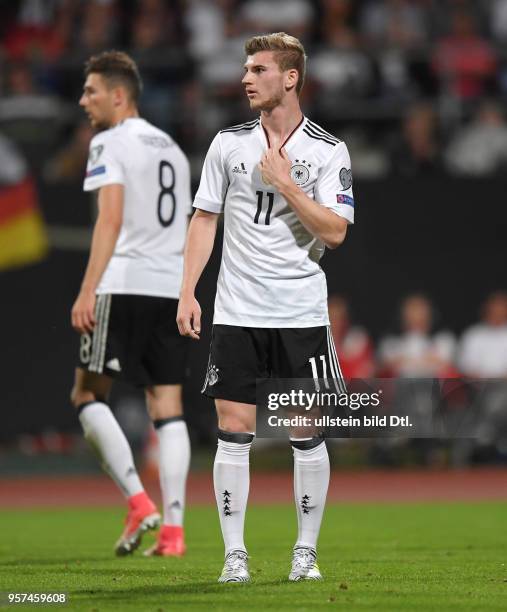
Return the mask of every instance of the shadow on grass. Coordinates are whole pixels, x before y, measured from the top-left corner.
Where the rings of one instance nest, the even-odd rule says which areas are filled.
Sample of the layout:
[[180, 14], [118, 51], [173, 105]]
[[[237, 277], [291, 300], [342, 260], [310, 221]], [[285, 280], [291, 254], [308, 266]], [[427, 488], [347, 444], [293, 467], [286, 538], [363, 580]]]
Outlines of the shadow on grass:
[[0, 569], [4, 568], [9, 569], [15, 567], [23, 567], [28, 565], [37, 566], [53, 566], [58, 567], [62, 565], [78, 566], [83, 563], [107, 563], [111, 560], [101, 557], [92, 556], [88, 557], [80, 556], [80, 559], [72, 558], [39, 558], [41, 557], [33, 558], [26, 557], [20, 558], [13, 558], [4, 560], [0, 565]]
[[[108, 590], [100, 589], [96, 590], [92, 589], [70, 590], [69, 596], [85, 596], [89, 598], [99, 599], [104, 602], [134, 599], [139, 596], [150, 598], [158, 596], [218, 594], [222, 596], [227, 593], [231, 593], [238, 588], [259, 591], [264, 590], [268, 587], [290, 585], [287, 581], [282, 579], [265, 581], [245, 584], [243, 583], [219, 584], [214, 579], [207, 582], [202, 581], [175, 585], [168, 584], [163, 586], [158, 585], [134, 587], [123, 589]], [[291, 583], [290, 587], [295, 587]]]

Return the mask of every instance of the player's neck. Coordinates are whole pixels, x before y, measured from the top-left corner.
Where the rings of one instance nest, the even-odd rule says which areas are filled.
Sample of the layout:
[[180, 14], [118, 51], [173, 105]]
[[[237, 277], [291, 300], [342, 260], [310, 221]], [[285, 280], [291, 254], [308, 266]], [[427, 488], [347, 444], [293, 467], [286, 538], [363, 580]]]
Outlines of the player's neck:
[[129, 108], [125, 109], [120, 109], [114, 114], [113, 119], [111, 123], [111, 128], [117, 125], [130, 118], [139, 118], [139, 113], [137, 108]]
[[270, 111], [261, 111], [261, 120], [263, 128], [267, 131], [271, 141], [277, 140], [283, 144], [301, 122], [303, 115], [298, 102], [294, 103], [289, 105], [280, 105]]

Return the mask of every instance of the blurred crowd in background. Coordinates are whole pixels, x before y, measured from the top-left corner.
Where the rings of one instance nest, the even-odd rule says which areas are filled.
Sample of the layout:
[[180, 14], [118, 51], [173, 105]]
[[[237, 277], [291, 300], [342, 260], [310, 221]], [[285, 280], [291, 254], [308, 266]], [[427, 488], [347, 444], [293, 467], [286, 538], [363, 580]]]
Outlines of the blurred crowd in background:
[[[470, 396], [461, 395], [440, 408], [452, 424], [448, 434], [466, 431], [473, 432], [473, 439], [456, 439], [448, 445], [451, 464], [458, 466], [467, 464], [478, 451], [497, 459], [507, 456], [507, 292], [499, 291], [489, 295], [482, 305], [479, 321], [464, 331], [460, 338], [441, 326], [437, 309], [428, 297], [419, 293], [406, 296], [400, 303], [397, 323], [390, 334], [384, 335], [376, 346], [366, 330], [352, 321], [346, 299], [338, 295], [332, 295], [329, 300], [330, 323], [342, 371], [346, 379], [395, 378], [401, 383], [397, 390], [405, 412], [415, 424], [419, 418], [426, 423], [437, 416], [428, 391], [428, 379], [440, 379], [447, 384], [449, 379], [468, 378], [487, 381], [481, 392], [476, 411], [470, 406]], [[438, 460], [443, 446], [430, 440], [412, 441], [419, 454], [419, 459], [426, 463]], [[377, 440], [373, 447], [376, 464], [388, 461], [394, 441]], [[405, 395], [402, 381], [407, 381], [407, 392], [410, 387], [410, 394]], [[404, 442], [399, 439], [394, 443]]]
[[428, 297], [422, 294], [410, 294], [401, 301], [397, 322], [391, 333], [382, 337], [376, 347], [365, 329], [352, 322], [346, 299], [338, 295], [332, 295], [329, 300], [330, 321], [343, 375], [347, 378], [432, 378], [448, 379], [462, 376], [485, 379], [507, 378], [507, 292], [499, 291], [489, 295], [482, 306], [479, 321], [468, 329], [458, 338], [450, 331], [442, 328], [436, 308]]
[[215, 132], [227, 125], [244, 121], [247, 108], [241, 86], [244, 40], [252, 34], [284, 30], [303, 40], [309, 57], [307, 79], [302, 101], [305, 112], [349, 144], [356, 178], [441, 173], [484, 177], [502, 171], [507, 166], [507, 126], [503, 110], [507, 96], [507, 0], [225, 0], [0, 0], [0, 130], [29, 151], [44, 151], [44, 175], [48, 181], [80, 180], [91, 132], [77, 105], [82, 86], [82, 63], [91, 55], [112, 47], [128, 50], [139, 64], [144, 79], [143, 116], [173, 134], [193, 160], [194, 179], [198, 178], [202, 156]]

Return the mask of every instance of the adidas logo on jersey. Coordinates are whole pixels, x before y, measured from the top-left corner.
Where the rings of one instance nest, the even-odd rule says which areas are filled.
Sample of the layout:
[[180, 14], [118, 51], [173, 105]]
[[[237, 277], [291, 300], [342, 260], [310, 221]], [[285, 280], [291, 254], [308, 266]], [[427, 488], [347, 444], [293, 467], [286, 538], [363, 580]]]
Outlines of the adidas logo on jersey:
[[248, 174], [248, 173], [243, 162], [239, 166], [237, 165], [233, 168], [232, 172], [235, 173]]
[[116, 358], [112, 359], [106, 363], [106, 367], [114, 371], [121, 372], [121, 366], [119, 360]]

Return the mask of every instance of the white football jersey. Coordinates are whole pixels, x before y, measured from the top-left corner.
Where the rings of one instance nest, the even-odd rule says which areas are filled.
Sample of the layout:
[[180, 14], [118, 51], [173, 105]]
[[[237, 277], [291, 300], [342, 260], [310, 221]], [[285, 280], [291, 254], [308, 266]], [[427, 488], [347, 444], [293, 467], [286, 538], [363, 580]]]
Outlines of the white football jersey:
[[97, 293], [132, 294], [178, 298], [182, 277], [183, 253], [188, 217], [191, 211], [190, 170], [188, 160], [177, 144], [165, 133], [141, 118], [129, 118], [112, 128], [98, 134], [92, 139], [84, 186], [86, 192], [111, 184], [122, 184], [124, 188], [123, 222], [113, 255], [98, 286]]
[[[258, 165], [268, 145], [268, 139], [260, 120], [256, 120], [223, 130], [213, 139], [204, 164], [200, 185], [194, 201], [194, 207], [216, 213], [224, 212], [224, 234], [222, 262], [218, 282], [213, 323], [239, 326], [277, 328], [322, 326], [328, 324], [326, 276], [318, 263], [326, 247], [306, 229], [286, 201], [273, 187], [263, 182]], [[346, 145], [303, 116], [302, 121], [287, 140], [284, 146], [292, 163], [291, 177], [317, 205], [323, 205], [353, 224], [354, 206], [350, 160]]]
[[466, 331], [463, 337], [458, 355], [458, 364], [465, 375], [489, 378], [504, 378], [507, 374], [507, 325], [499, 326], [491, 326], [485, 323], [479, 323]]

